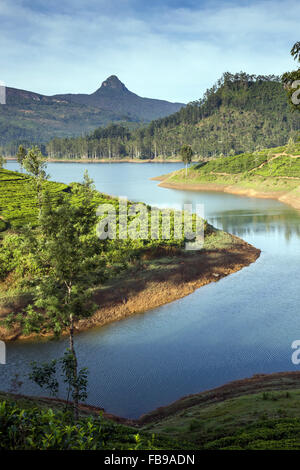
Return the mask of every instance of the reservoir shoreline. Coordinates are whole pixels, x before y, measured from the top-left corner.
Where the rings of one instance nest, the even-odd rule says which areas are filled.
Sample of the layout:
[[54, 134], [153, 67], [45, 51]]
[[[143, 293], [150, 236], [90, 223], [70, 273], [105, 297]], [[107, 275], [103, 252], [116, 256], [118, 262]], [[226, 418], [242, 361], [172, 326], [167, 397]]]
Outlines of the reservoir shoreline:
[[289, 205], [298, 210], [300, 210], [300, 190], [296, 191], [261, 191], [251, 188], [245, 188], [237, 185], [208, 182], [206, 183], [178, 183], [166, 181], [166, 176], [152, 178], [152, 180], [161, 181], [158, 185], [160, 187], [171, 189], [194, 191], [208, 191], [223, 192], [241, 196], [265, 199], [274, 199]]
[[[92, 328], [101, 327], [110, 323], [127, 318], [136, 314], [143, 313], [184, 297], [190, 294], [200, 287], [219, 280], [228, 275], [238, 271], [256, 261], [260, 255], [261, 251], [234, 235], [225, 234], [231, 238], [228, 246], [195, 252], [183, 252], [182, 255], [175, 256], [165, 263], [159, 264], [159, 258], [155, 268], [142, 265], [136, 270], [115, 281], [96, 290], [94, 296], [94, 301], [98, 307], [96, 313], [89, 318], [82, 319], [75, 324], [75, 331], [78, 333]], [[39, 339], [52, 337], [52, 333], [33, 334], [29, 336], [21, 335], [18, 327], [8, 330], [1, 325], [0, 330], [0, 339], [6, 341]], [[15, 307], [0, 307], [0, 317], [5, 318]]]
[[[98, 159], [84, 158], [78, 159], [50, 158], [46, 158], [45, 161], [49, 163], [166, 163], [182, 163], [182, 160], [178, 159], [143, 159], [145, 160], [125, 158], [121, 159], [108, 159], [110, 158]], [[17, 161], [15, 157], [4, 157], [8, 161]], [[197, 163], [196, 161], [192, 163]]]

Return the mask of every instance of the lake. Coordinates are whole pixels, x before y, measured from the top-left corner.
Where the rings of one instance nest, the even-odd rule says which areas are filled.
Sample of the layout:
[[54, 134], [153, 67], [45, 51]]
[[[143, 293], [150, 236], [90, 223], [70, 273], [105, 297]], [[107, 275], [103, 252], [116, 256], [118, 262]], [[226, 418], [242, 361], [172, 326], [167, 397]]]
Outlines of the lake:
[[[159, 406], [165, 405], [183, 396], [217, 386], [229, 381], [257, 374], [300, 369], [291, 362], [291, 343], [300, 337], [300, 213], [276, 200], [249, 198], [223, 193], [182, 191], [160, 188], [150, 178], [182, 167], [181, 163], [146, 163], [142, 164], [120, 163], [109, 164], [103, 163], [50, 163], [47, 168], [53, 180], [68, 183], [81, 180], [86, 167], [98, 190], [114, 195], [126, 196], [131, 200], [169, 207], [177, 207], [187, 203], [204, 203], [206, 219], [215, 226], [237, 235], [262, 250], [261, 257], [252, 265], [215, 283], [202, 287], [189, 296], [148, 312], [96, 329], [81, 333], [75, 337], [80, 365], [89, 368], [89, 388], [88, 403], [103, 407], [109, 412], [126, 417], [134, 418]], [[29, 382], [26, 376], [31, 360], [44, 361], [60, 356], [67, 344], [66, 339], [58, 341], [8, 343], [7, 348], [7, 365], [0, 365], [1, 390], [9, 389], [12, 376], [18, 372], [24, 382], [21, 393], [42, 395], [40, 389]], [[18, 169], [17, 162], [9, 162], [5, 168]]]

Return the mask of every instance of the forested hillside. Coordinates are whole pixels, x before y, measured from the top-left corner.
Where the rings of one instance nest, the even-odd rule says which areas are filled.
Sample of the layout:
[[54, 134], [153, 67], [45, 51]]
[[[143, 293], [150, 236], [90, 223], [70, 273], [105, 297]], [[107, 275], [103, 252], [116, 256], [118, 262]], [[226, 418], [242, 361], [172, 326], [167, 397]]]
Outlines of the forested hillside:
[[153, 119], [159, 118], [175, 112], [185, 105], [181, 103], [172, 103], [165, 101], [140, 97], [127, 89], [125, 85], [114, 75], [103, 82], [100, 88], [91, 94], [65, 94], [48, 96], [28, 91], [6, 87], [6, 104], [0, 106], [0, 144], [2, 152], [8, 155], [14, 154], [19, 144], [21, 143], [29, 146], [34, 143], [42, 144], [54, 137], [78, 136], [92, 131], [100, 126], [105, 126], [112, 122], [123, 122], [135, 124], [149, 122]]
[[202, 99], [191, 103], [174, 114], [151, 122], [148, 126], [130, 131], [124, 126], [113, 125], [105, 129], [100, 128], [87, 136], [74, 139], [52, 139], [46, 147], [48, 155], [53, 158], [120, 158], [124, 157], [137, 158], [178, 157], [180, 149], [183, 144], [191, 145], [197, 157], [215, 157], [223, 154], [228, 155], [282, 145], [291, 137], [295, 139], [300, 129], [300, 116], [291, 107], [279, 77], [273, 76], [260, 76], [248, 75], [242, 72], [237, 74], [226, 73], [211, 89], [207, 90]]

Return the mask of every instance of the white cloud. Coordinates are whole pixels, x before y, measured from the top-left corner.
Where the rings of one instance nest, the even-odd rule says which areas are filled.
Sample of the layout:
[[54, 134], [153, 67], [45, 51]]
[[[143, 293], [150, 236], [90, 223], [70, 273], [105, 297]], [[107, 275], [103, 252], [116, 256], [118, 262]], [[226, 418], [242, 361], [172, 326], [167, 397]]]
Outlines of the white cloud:
[[68, 92], [93, 92], [108, 75], [115, 74], [133, 91], [141, 95], [177, 101], [189, 101], [197, 98], [227, 70], [234, 72], [242, 70], [251, 73], [271, 73], [280, 74], [294, 66], [288, 53], [293, 43], [298, 39], [300, 4], [296, 1], [266, 1], [239, 6], [228, 2], [210, 7], [194, 9], [183, 8], [175, 9], [165, 7], [154, 10], [146, 16], [139, 12], [135, 12], [130, 1], [121, 0], [120, 9], [114, 12], [107, 2], [86, 2], [78, 0], [68, 9], [65, 2], [63, 12], [55, 8], [56, 2], [50, 2], [51, 12], [30, 9], [21, 1], [12, 3], [6, 0], [0, 0], [1, 78], [9, 85], [49, 94]]

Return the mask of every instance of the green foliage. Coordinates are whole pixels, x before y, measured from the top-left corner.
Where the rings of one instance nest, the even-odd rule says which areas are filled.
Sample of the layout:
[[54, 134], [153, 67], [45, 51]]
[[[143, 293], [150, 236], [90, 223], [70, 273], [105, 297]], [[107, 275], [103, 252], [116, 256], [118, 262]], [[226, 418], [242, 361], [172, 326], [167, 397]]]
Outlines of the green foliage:
[[187, 145], [183, 145], [180, 150], [180, 154], [183, 162], [187, 164], [190, 164], [192, 160], [193, 155], [193, 151], [191, 147], [192, 146]]
[[27, 172], [32, 176], [37, 179], [43, 180], [47, 179], [47, 175], [45, 171], [47, 164], [43, 156], [39, 147], [34, 145], [27, 153], [24, 157], [22, 161], [22, 165]]
[[146, 434], [137, 434], [135, 429], [115, 424], [100, 417], [80, 418], [75, 424], [70, 413], [66, 412], [53, 412], [52, 409], [42, 410], [37, 408], [29, 409], [22, 409], [16, 404], [3, 401], [0, 405], [0, 450], [95, 450], [114, 449], [123, 450], [180, 448], [178, 444], [174, 441], [152, 437]]
[[18, 162], [21, 167], [23, 166], [23, 162], [26, 156], [27, 152], [24, 146], [22, 145], [20, 145], [17, 152], [16, 157]]
[[8, 97], [6, 106], [1, 106], [0, 111], [0, 145], [6, 155], [16, 155], [20, 144], [28, 148], [34, 144], [40, 144], [49, 140], [56, 136], [62, 138], [69, 136], [80, 135], [91, 132], [97, 127], [106, 125], [113, 121], [118, 122], [130, 121], [134, 120], [133, 118], [122, 114], [122, 116], [112, 111], [97, 107], [76, 103], [71, 103], [63, 99], [57, 99], [49, 97], [47, 102], [46, 96], [41, 100], [29, 99], [22, 102], [22, 98], [16, 94], [15, 97]]
[[291, 54], [293, 58], [299, 62], [300, 62], [300, 41], [299, 41], [297, 42], [293, 45], [293, 46], [291, 50]]
[[73, 401], [76, 399], [81, 402], [85, 401], [87, 397], [87, 386], [88, 382], [87, 377], [87, 368], [78, 369], [76, 376], [74, 374], [75, 366], [74, 361], [74, 357], [71, 351], [68, 348], [61, 359], [52, 361], [48, 363], [39, 364], [35, 361], [30, 364], [32, 369], [29, 375], [29, 379], [34, 382], [42, 388], [49, 391], [50, 395], [57, 396], [59, 391], [58, 366], [60, 367], [62, 378], [67, 387], [67, 401], [69, 401], [69, 397], [72, 397]]
[[204, 164], [199, 164], [194, 166], [195, 169], [207, 174], [211, 172], [221, 172], [235, 174], [244, 172], [252, 170], [261, 164], [267, 161], [268, 157], [267, 152], [260, 152], [255, 154], [247, 153], [242, 154], [238, 155], [225, 157], [212, 160]]
[[25, 156], [22, 161], [22, 166], [33, 178], [32, 183], [33, 181], [39, 208], [39, 215], [41, 214], [42, 204], [43, 183], [50, 177], [47, 175], [45, 170], [47, 165], [39, 147], [35, 146], [29, 150]]
[[[299, 99], [300, 95], [300, 89], [299, 85], [300, 79], [300, 67], [296, 70], [291, 72], [287, 72], [282, 75], [281, 79], [283, 83], [288, 96], [291, 107], [296, 110], [300, 111]], [[300, 43], [299, 41], [294, 44], [291, 50], [291, 54], [295, 61], [300, 62]], [[294, 101], [295, 96], [298, 103]], [[296, 91], [296, 96], [294, 95]]]
[[57, 396], [59, 389], [59, 383], [56, 377], [55, 378], [56, 372], [56, 368], [57, 360], [53, 360], [49, 363], [45, 363], [38, 365], [35, 361], [31, 363], [32, 370], [29, 375], [29, 379], [34, 382], [42, 388], [44, 388], [49, 391], [51, 396]]
[[260, 169], [256, 170], [256, 174], [263, 176], [280, 177], [295, 177], [300, 178], [300, 158], [294, 158], [287, 156], [282, 156], [270, 161]]
[[36, 247], [34, 237], [25, 238], [23, 234], [26, 233], [30, 236], [30, 230], [24, 229], [24, 233], [18, 234], [16, 233], [10, 233], [5, 236], [0, 248], [0, 279], [3, 279], [9, 272], [14, 272], [16, 278], [22, 283], [22, 279], [26, 284], [26, 278], [30, 279], [31, 278], [40, 275], [41, 270], [34, 255], [34, 250]]
[[[76, 369], [77, 365], [75, 362], [76, 358], [75, 358], [73, 353], [68, 349], [65, 353], [63, 357], [60, 361], [62, 368], [63, 373], [64, 381], [68, 388], [68, 398], [71, 392], [71, 394], [73, 401], [82, 402], [86, 400], [87, 396], [87, 390], [88, 380], [87, 378], [88, 372], [87, 368]], [[76, 370], [76, 374], [73, 372]]]
[[[46, 298], [52, 297], [51, 291], [60, 292], [62, 302], [66, 284], [58, 286], [57, 279], [62, 273], [73, 279], [72, 292], [82, 291], [89, 295], [90, 290], [139, 263], [142, 257], [158, 258], [167, 253], [179, 253], [185, 242], [184, 233], [176, 235], [174, 227], [174, 217], [183, 217], [183, 214], [170, 211], [170, 239], [164, 239], [162, 232], [162, 215], [158, 220], [158, 239], [144, 238], [148, 233], [143, 234], [137, 239], [98, 240], [95, 229], [97, 224], [96, 208], [104, 204], [111, 204], [117, 213], [117, 235], [119, 231], [119, 200], [100, 193], [93, 188], [87, 175], [83, 184], [73, 183], [68, 187], [59, 183], [43, 182], [43, 187], [46, 194], [44, 210], [41, 215], [42, 234], [38, 228], [38, 209], [30, 178], [19, 173], [0, 170], [0, 206], [4, 217], [14, 230], [19, 229], [16, 233], [9, 230], [0, 245], [0, 281], [10, 275], [10, 286], [30, 293], [39, 305], [37, 309], [50, 307]], [[23, 328], [30, 330], [30, 324], [38, 331], [39, 317], [30, 309], [25, 316], [19, 316]], [[127, 216], [128, 226], [135, 221], [135, 216], [129, 215], [133, 203], [128, 201]], [[151, 214], [149, 205], [142, 205], [148, 213], [149, 233], [151, 233]], [[82, 310], [85, 315], [94, 308], [88, 301]], [[53, 319], [51, 323], [54, 331], [59, 332], [59, 325]], [[74, 302], [75, 314], [81, 315], [79, 306]], [[53, 307], [59, 315], [64, 315], [58, 305]], [[70, 255], [73, 261], [67, 262], [66, 257]], [[37, 285], [43, 285], [42, 291], [37, 289]], [[73, 240], [75, 236], [79, 236], [78, 243]], [[193, 215], [193, 226], [197, 220]], [[204, 220], [204, 227], [207, 231], [207, 225]], [[45, 297], [40, 297], [44, 291]], [[83, 287], [78, 287], [81, 282]]]
[[[258, 447], [262, 449], [279, 449], [300, 448], [300, 427], [299, 392], [297, 378], [288, 376], [284, 378], [274, 378], [270, 381], [262, 379], [260, 383], [253, 384], [245, 383], [239, 388], [232, 388], [226, 398], [213, 390], [184, 398], [167, 406], [162, 410], [149, 413], [143, 430], [161, 435], [166, 435], [181, 441], [187, 440], [204, 450], [208, 449], [215, 450], [234, 448], [239, 449], [250, 449]], [[293, 382], [294, 388], [290, 388]]]
[[2, 232], [6, 230], [7, 226], [7, 224], [4, 220], [0, 219], [0, 232]]
[[[284, 185], [288, 182], [296, 186], [299, 184], [296, 179], [300, 179], [300, 143], [290, 138], [288, 144], [285, 146], [269, 149], [258, 150], [252, 153], [246, 153], [233, 156], [223, 157], [193, 165], [191, 168], [188, 183], [207, 182], [214, 182], [231, 184], [238, 183], [249, 183], [254, 182], [263, 184], [264, 179], [268, 177], [271, 187], [280, 180]], [[183, 169], [170, 175], [168, 181], [172, 182], [185, 182]]]
[[300, 418], [284, 418], [279, 420], [277, 419], [265, 420], [239, 429], [232, 436], [224, 437], [208, 443], [203, 447], [207, 450], [264, 450], [300, 450]]
[[0, 169], [2, 169], [6, 162], [6, 159], [2, 156], [0, 154]]
[[180, 150], [180, 153], [182, 161], [185, 163], [186, 167], [186, 176], [187, 174], [187, 165], [191, 163], [192, 162], [193, 152], [191, 146], [187, 145], [183, 145]]
[[[40, 399], [18, 398], [18, 404], [8, 401], [0, 401], [0, 450], [44, 449], [55, 450], [77, 450], [116, 449], [120, 450], [157, 449], [242, 450], [300, 450], [299, 390], [287, 391], [270, 390], [264, 394], [252, 394], [225, 400], [215, 403], [215, 399], [206, 403], [201, 400], [197, 405], [193, 396], [184, 399], [193, 401], [170, 416], [160, 416], [146, 426], [139, 429], [117, 424], [102, 417], [85, 417], [81, 415], [75, 424], [71, 413], [62, 410], [65, 405], [51, 400], [51, 409]], [[284, 407], [289, 415], [285, 416]], [[163, 424], [167, 419], [168, 427]], [[283, 402], [279, 408], [278, 402]]]
[[129, 131], [123, 126], [111, 126], [106, 129], [98, 129], [86, 137], [62, 139], [53, 139], [45, 146], [49, 156], [55, 158], [122, 158], [126, 157], [144, 159], [179, 157], [182, 145], [191, 145], [197, 157], [216, 157], [221, 153], [229, 155], [255, 151], [258, 147], [271, 147], [282, 145], [291, 137], [295, 137], [300, 128], [300, 119], [298, 113], [293, 113], [279, 77], [273, 76], [254, 76], [241, 72], [237, 74], [225, 73], [212, 88], [206, 91], [203, 98], [188, 104], [174, 114], [151, 122], [148, 126]]
[[[0, 169], [0, 215], [7, 221], [9, 221], [11, 228], [15, 229], [23, 227], [27, 224], [31, 224], [36, 226], [38, 214], [38, 206], [36, 198], [36, 193], [33, 184], [32, 177], [20, 173], [2, 169]], [[56, 183], [46, 181], [42, 183], [43, 187], [48, 193], [52, 200], [56, 200], [59, 194], [67, 190], [67, 185], [60, 183]]]

